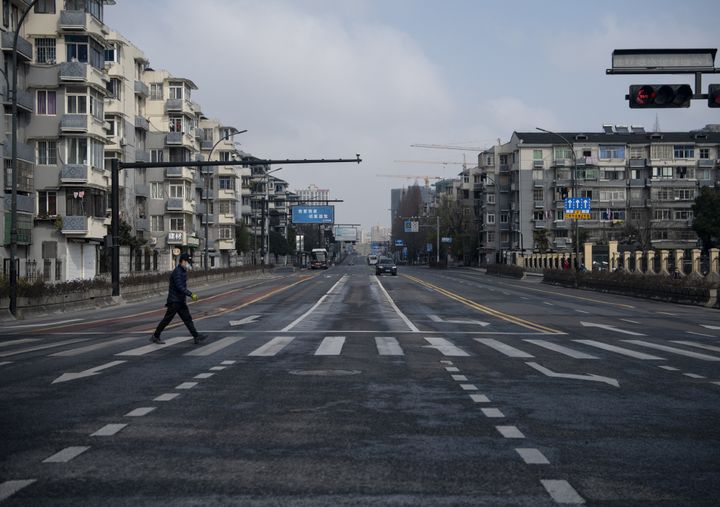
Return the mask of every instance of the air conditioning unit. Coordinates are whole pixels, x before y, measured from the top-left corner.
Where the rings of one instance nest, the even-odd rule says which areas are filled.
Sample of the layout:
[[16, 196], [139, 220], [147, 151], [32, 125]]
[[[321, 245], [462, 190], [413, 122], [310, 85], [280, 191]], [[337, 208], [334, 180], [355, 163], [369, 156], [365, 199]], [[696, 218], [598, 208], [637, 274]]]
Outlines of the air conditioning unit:
[[157, 244], [157, 238], [155, 237], [151, 237], [149, 240], [149, 245], [154, 246]]
[[120, 147], [121, 146], [126, 146], [127, 144], [126, 138], [122, 137], [119, 140]]

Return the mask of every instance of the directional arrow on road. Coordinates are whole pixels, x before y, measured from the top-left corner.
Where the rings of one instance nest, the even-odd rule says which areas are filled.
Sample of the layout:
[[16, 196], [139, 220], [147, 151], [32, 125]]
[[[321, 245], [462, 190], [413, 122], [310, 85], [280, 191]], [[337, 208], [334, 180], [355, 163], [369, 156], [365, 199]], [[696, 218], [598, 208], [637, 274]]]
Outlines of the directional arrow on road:
[[562, 378], [591, 381], [606, 383], [615, 387], [619, 387], [619, 383], [616, 379], [592, 374], [582, 375], [576, 374], [558, 373], [550, 370], [535, 362], [526, 362], [527, 365], [549, 377]]
[[432, 314], [428, 316], [432, 321], [441, 323], [464, 324], [469, 324], [482, 326], [484, 327], [489, 325], [489, 323], [484, 321], [464, 319], [459, 319], [445, 320], [440, 317]]
[[127, 362], [123, 360], [117, 360], [77, 373], [65, 373], [53, 381], [52, 384], [56, 383], [65, 382], [82, 378], [98, 375], [100, 371], [116, 366], [125, 362]]
[[589, 322], [580, 322], [581, 325], [585, 327], [594, 327], [625, 334], [636, 336], [645, 336], [644, 334], [626, 330], [621, 329], [613, 326], [595, 323]]
[[255, 321], [262, 316], [259, 315], [252, 315], [240, 320], [229, 321], [229, 325], [232, 327], [255, 322]]

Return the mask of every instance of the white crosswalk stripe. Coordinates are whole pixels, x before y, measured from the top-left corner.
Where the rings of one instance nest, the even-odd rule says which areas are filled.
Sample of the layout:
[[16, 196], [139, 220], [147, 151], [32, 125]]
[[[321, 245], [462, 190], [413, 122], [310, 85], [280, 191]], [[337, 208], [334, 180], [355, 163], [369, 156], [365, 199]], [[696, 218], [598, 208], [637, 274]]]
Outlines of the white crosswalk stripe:
[[493, 349], [509, 357], [518, 358], [533, 358], [534, 356], [530, 354], [511, 346], [494, 339], [490, 338], [475, 338], [476, 341]]
[[285, 337], [279, 336], [274, 338], [269, 342], [248, 354], [250, 356], [254, 356], [265, 357], [274, 356], [294, 340], [294, 337]]
[[712, 356], [705, 354], [699, 353], [678, 348], [649, 342], [641, 340], [624, 340], [625, 342], [645, 347], [668, 352], [675, 354], [693, 358], [708, 361], [720, 361], [720, 357]]
[[597, 357], [583, 352], [577, 351], [573, 349], [551, 342], [545, 340], [531, 339], [524, 339], [525, 342], [531, 343], [536, 345], [559, 353], [573, 358], [580, 359], [598, 359]]
[[676, 340], [672, 343], [676, 343], [690, 346], [700, 348], [711, 351], [720, 352], [720, 347], [716, 346], [687, 341], [680, 340]]
[[169, 347], [178, 343], [184, 342], [192, 339], [192, 337], [177, 337], [165, 340], [165, 344], [152, 344], [122, 352], [115, 354], [117, 356], [142, 356], [154, 351]]
[[87, 346], [55, 353], [50, 355], [50, 357], [72, 357], [96, 350], [112, 346], [113, 345], [123, 343], [138, 339], [135, 337], [126, 337], [118, 339], [90, 345]]
[[379, 355], [400, 356], [404, 355], [404, 353], [398, 342], [396, 338], [392, 337], [375, 337], [376, 345]]
[[469, 354], [456, 346], [454, 344], [443, 338], [429, 337], [425, 337], [425, 340], [430, 344], [429, 347], [434, 348], [441, 352], [443, 355], [453, 357], [468, 357]]
[[5, 351], [0, 352], [0, 357], [8, 357], [13, 355], [17, 355], [29, 352], [32, 352], [56, 347], [80, 342], [87, 341], [87, 338], [81, 338], [77, 339], [71, 339], [42, 345], [38, 345], [21, 349], [16, 349]]
[[39, 340], [40, 339], [34, 338], [26, 338], [24, 339], [19, 339], [2, 342], [0, 342], [0, 347], [4, 347], [13, 345], [17, 345], [25, 343], [35, 342]]
[[226, 348], [242, 340], [245, 337], [226, 337], [209, 344], [192, 350], [184, 354], [187, 356], [207, 356], [217, 352]]
[[345, 336], [329, 336], [324, 338], [314, 355], [319, 356], [325, 356], [340, 355], [343, 346], [345, 342]]
[[592, 340], [580, 339], [582, 340], [573, 340], [573, 341], [608, 351], [634, 358], [644, 360], [664, 360], [664, 358], [625, 348]]

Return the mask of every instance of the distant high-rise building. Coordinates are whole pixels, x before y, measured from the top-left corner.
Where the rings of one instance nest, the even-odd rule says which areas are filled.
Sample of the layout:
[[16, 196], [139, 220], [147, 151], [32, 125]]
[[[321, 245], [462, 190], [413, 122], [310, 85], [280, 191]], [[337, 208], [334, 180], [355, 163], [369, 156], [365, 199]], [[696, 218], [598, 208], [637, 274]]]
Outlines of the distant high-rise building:
[[319, 189], [316, 185], [312, 184], [307, 187], [308, 188], [294, 190], [294, 193], [297, 194], [299, 200], [301, 204], [304, 202], [311, 202], [314, 204], [320, 204], [329, 200], [329, 189]]

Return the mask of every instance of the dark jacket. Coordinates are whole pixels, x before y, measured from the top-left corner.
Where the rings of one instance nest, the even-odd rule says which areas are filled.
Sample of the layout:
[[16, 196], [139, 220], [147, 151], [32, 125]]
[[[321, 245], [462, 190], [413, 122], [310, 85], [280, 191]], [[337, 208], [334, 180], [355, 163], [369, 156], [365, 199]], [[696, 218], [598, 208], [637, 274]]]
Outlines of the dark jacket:
[[186, 271], [182, 266], [178, 265], [172, 272], [170, 276], [168, 296], [166, 306], [172, 304], [185, 304], [187, 296], [191, 296], [192, 292], [187, 289], [187, 275]]

